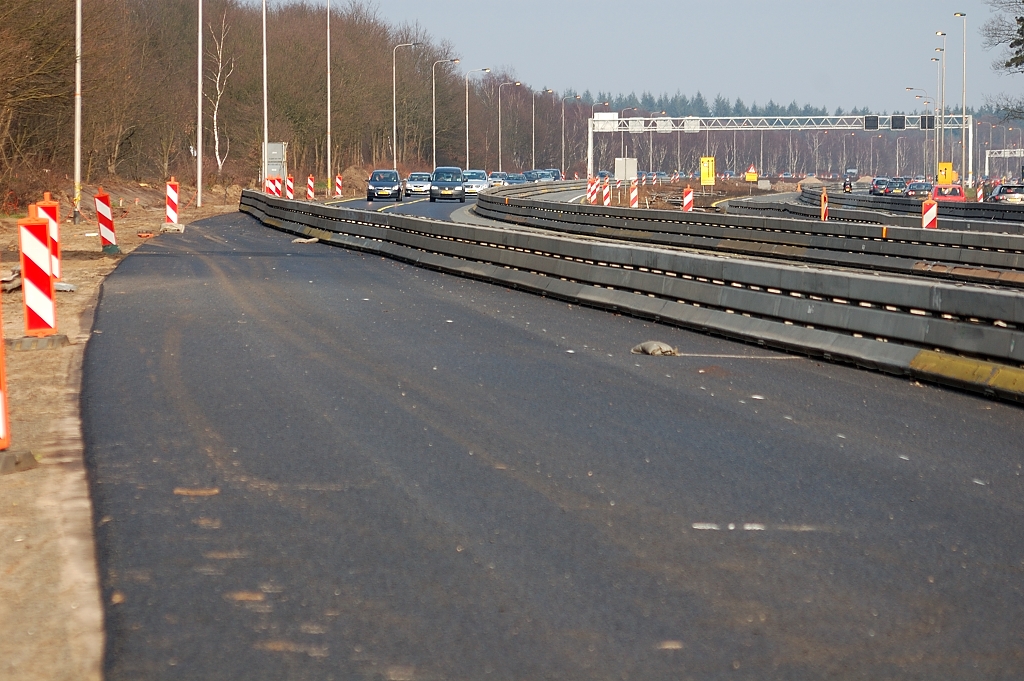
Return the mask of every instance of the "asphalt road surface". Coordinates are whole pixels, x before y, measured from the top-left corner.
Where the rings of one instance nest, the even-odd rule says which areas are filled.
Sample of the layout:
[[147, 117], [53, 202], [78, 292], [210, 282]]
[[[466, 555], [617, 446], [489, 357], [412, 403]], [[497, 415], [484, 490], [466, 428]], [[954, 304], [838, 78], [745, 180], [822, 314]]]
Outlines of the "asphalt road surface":
[[[1021, 408], [902, 379], [765, 350], [319, 244], [302, 245], [239, 214], [210, 219], [140, 247], [106, 280], [85, 360], [82, 405], [107, 627], [106, 679], [845, 679], [1012, 679], [1024, 669], [1024, 540], [1021, 533], [1024, 424]], [[679, 348], [681, 358], [630, 355], [632, 345], [658, 339]]]

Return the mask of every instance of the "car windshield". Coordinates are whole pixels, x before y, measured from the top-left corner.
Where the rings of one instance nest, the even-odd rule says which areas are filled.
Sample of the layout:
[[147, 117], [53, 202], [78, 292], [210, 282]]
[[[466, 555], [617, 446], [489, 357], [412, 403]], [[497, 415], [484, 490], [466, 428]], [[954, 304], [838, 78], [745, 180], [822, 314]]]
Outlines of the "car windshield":
[[490, 174], [490, 178], [495, 179], [505, 179], [507, 176], [507, 174], [503, 172], [493, 172]]
[[910, 190], [926, 190], [930, 189], [930, 185], [923, 183], [912, 183], [909, 187]]
[[421, 182], [430, 180], [430, 173], [414, 173], [409, 176], [409, 181]]
[[960, 187], [939, 187], [938, 190], [939, 195], [946, 196], [960, 196]]
[[902, 181], [895, 181], [893, 182], [889, 182], [887, 186], [891, 186], [895, 188], [904, 188], [906, 187], [906, 183]]
[[464, 179], [467, 180], [485, 180], [487, 175], [482, 171], [478, 171], [468, 170], [463, 173]]
[[999, 194], [1024, 194], [1024, 186], [1007, 186], [1003, 185], [1000, 189]]
[[506, 178], [510, 181], [525, 181], [526, 179], [525, 175], [521, 174], [511, 174]]
[[462, 176], [459, 172], [451, 170], [440, 170], [434, 172], [433, 181], [438, 182], [462, 182]]
[[397, 171], [375, 171], [372, 175], [370, 179], [371, 182], [399, 182], [399, 177]]

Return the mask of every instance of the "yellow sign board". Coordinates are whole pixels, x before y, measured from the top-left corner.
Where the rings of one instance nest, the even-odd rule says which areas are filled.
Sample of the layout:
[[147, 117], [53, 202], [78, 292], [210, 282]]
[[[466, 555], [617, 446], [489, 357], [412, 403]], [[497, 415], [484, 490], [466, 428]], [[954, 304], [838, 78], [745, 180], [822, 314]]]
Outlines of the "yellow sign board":
[[759, 177], [757, 172], [746, 172], [745, 175], [745, 182], [758, 182]]
[[940, 162], [938, 165], [937, 183], [942, 184], [949, 184], [954, 181], [953, 164], [950, 162]]
[[700, 182], [702, 186], [712, 185], [712, 186], [716, 184], [715, 162], [715, 157], [701, 157], [700, 162], [700, 173], [701, 175]]

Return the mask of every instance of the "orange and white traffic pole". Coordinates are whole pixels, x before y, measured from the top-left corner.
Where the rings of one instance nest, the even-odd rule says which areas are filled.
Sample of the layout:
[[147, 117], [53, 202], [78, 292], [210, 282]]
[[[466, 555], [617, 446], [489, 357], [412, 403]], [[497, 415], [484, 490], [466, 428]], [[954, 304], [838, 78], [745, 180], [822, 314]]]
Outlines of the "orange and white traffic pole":
[[274, 195], [279, 198], [283, 197], [282, 196], [282, 178], [279, 176], [274, 176]]
[[937, 229], [937, 207], [938, 205], [936, 201], [929, 199], [923, 202], [922, 207], [922, 228], [929, 229]]
[[693, 208], [693, 190], [688, 186], [683, 191], [682, 195], [681, 210], [685, 212], [692, 212]]
[[56, 333], [56, 311], [54, 297], [54, 280], [52, 276], [49, 236], [49, 224], [47, 220], [38, 216], [35, 204], [29, 206], [28, 217], [18, 221], [19, 241], [24, 307], [25, 336], [38, 337], [50, 336]]
[[289, 200], [294, 199], [294, 181], [293, 177], [289, 174], [286, 179], [285, 186], [285, 197]]
[[606, 177], [603, 187], [603, 205], [607, 207], [611, 205], [611, 191], [609, 179]]
[[335, 197], [341, 197], [343, 194], [343, 180], [342, 175], [338, 174], [335, 178]]
[[828, 199], [827, 192], [823, 186], [820, 201], [820, 217], [821, 221], [827, 221], [829, 218]]
[[632, 208], [638, 208], [639, 204], [638, 193], [638, 182], [635, 178], [631, 180], [630, 188], [629, 207]]
[[36, 204], [39, 217], [47, 220], [49, 224], [50, 250], [51, 260], [51, 270], [55, 279], [61, 280], [61, 258], [59, 229], [60, 217], [59, 202], [52, 200], [50, 192], [44, 192], [43, 199]]
[[306, 201], [310, 201], [314, 200], [315, 196], [315, 184], [313, 175], [309, 175], [307, 181]]
[[178, 225], [179, 221], [178, 217], [179, 195], [180, 183], [177, 182], [173, 175], [166, 184], [166, 199], [165, 224], [171, 224]]

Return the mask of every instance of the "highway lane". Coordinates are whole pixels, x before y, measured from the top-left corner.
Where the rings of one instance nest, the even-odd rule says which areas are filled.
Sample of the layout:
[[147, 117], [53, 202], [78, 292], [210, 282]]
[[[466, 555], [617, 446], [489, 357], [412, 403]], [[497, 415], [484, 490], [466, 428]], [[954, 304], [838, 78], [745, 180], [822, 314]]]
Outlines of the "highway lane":
[[[900, 379], [746, 346], [317, 244], [298, 244], [240, 214], [189, 226], [184, 235], [164, 235], [130, 255], [106, 281], [85, 363], [82, 407], [107, 623], [106, 678], [565, 679], [787, 678], [1012, 678], [1024, 665], [1021, 409]], [[629, 347], [648, 339], [664, 340], [684, 353], [675, 359], [630, 355]]]

